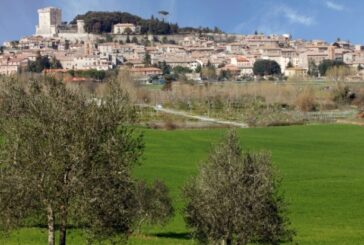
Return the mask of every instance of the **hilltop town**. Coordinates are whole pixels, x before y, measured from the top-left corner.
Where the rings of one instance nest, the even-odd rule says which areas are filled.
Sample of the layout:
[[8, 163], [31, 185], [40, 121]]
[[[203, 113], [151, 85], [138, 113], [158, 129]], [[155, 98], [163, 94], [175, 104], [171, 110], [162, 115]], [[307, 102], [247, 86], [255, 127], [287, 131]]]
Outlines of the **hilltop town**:
[[286, 78], [295, 77], [305, 77], [309, 75], [318, 77], [324, 75], [319, 72], [318, 67], [322, 62], [327, 60], [343, 62], [354, 70], [350, 75], [352, 79], [361, 79], [361, 69], [364, 65], [364, 46], [352, 44], [348, 41], [337, 40], [331, 43], [321, 40], [304, 40], [294, 39], [289, 35], [266, 35], [257, 33], [250, 35], [238, 35], [219, 32], [212, 33], [204, 32], [187, 32], [164, 35], [154, 34], [150, 32], [142, 34], [141, 27], [131, 23], [114, 23], [111, 33], [94, 33], [86, 31], [84, 19], [77, 19], [76, 23], [68, 24], [62, 21], [62, 9], [50, 7], [38, 10], [39, 18], [39, 23], [33, 36], [24, 37], [17, 41], [5, 42], [1, 50], [0, 61], [0, 74], [7, 75], [12, 75], [26, 70], [30, 61], [35, 61], [39, 55], [44, 56], [58, 60], [61, 65], [57, 67], [57, 72], [73, 70], [92, 70], [104, 71], [126, 67], [140, 79], [146, 81], [152, 76], [164, 75], [163, 64], [171, 68], [181, 67], [186, 68], [186, 74], [189, 79], [197, 81], [201, 80], [200, 67], [210, 66], [215, 68], [216, 76], [220, 74], [228, 74], [229, 78], [240, 79], [250, 79], [254, 77], [253, 66], [257, 60], [272, 60], [278, 63], [282, 73]]
[[[150, 18], [140, 17], [127, 12], [88, 11], [65, 22], [61, 8], [49, 7], [38, 10], [38, 20], [31, 23], [29, 35], [0, 44], [0, 244], [54, 245], [79, 244], [172, 244], [187, 245], [196, 244], [227, 245], [270, 244], [364, 244], [364, 157], [364, 45], [352, 43], [335, 36], [344, 35], [360, 39], [360, 26], [364, 21], [359, 15], [364, 3], [337, 0], [307, 1], [207, 1], [179, 1], [155, 0], [151, 1], [91, 0], [85, 1], [65, 0], [56, 2], [70, 13], [85, 7], [92, 9], [138, 8], [139, 13], [154, 12]], [[0, 34], [10, 37], [30, 28], [23, 21], [33, 15], [28, 10], [50, 1], [13, 1], [3, 3]], [[312, 37], [316, 33], [336, 40], [302, 40], [288, 34], [263, 34], [256, 28], [264, 30], [289, 30]], [[251, 34], [232, 34], [210, 24], [216, 22], [238, 31], [253, 29]], [[207, 22], [211, 27], [181, 26], [173, 20], [183, 18], [183, 23]], [[162, 6], [173, 13], [160, 10]]]

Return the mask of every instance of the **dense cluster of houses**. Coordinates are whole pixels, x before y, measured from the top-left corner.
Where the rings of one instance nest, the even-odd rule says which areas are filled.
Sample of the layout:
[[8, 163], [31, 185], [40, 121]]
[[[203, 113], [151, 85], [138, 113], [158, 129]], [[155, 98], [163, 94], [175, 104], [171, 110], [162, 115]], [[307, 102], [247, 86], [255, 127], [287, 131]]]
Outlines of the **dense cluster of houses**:
[[[252, 76], [254, 63], [260, 59], [275, 60], [280, 66], [283, 73], [287, 76], [305, 76], [312, 61], [317, 65], [325, 59], [340, 60], [353, 67], [364, 66], [364, 45], [354, 45], [349, 42], [338, 40], [332, 44], [321, 40], [308, 41], [293, 39], [288, 35], [241, 35], [219, 34], [193, 34], [174, 37], [172, 45], [161, 41], [162, 37], [143, 37], [137, 34], [138, 27], [128, 23], [119, 23], [114, 26], [113, 33], [108, 34], [113, 38], [107, 42], [105, 36], [90, 35], [84, 33], [84, 23], [78, 23], [78, 32], [62, 34], [62, 29], [57, 32], [55, 23], [48, 23], [43, 19], [60, 19], [59, 12], [52, 9], [40, 10], [40, 21], [44, 26], [37, 26], [37, 33], [33, 36], [23, 38], [18, 41], [4, 42], [5, 49], [0, 56], [0, 74], [7, 75], [15, 74], [27, 67], [28, 61], [35, 60], [38, 54], [54, 57], [59, 60], [64, 70], [85, 70], [89, 69], [104, 70], [114, 69], [123, 66], [130, 67], [132, 72], [145, 76], [157, 75], [162, 73], [161, 69], [145, 66], [145, 56], [149, 56], [151, 65], [156, 65], [163, 61], [173, 68], [179, 66], [188, 68], [194, 71], [200, 66], [211, 64], [216, 67], [217, 71], [227, 71], [236, 76]], [[137, 40], [145, 39], [149, 40], [148, 45], [143, 45], [138, 42], [130, 43], [129, 34]], [[128, 36], [128, 42], [120, 42], [120, 36]], [[56, 14], [59, 18], [52, 18], [52, 13]], [[167, 36], [162, 39], [173, 39]]]

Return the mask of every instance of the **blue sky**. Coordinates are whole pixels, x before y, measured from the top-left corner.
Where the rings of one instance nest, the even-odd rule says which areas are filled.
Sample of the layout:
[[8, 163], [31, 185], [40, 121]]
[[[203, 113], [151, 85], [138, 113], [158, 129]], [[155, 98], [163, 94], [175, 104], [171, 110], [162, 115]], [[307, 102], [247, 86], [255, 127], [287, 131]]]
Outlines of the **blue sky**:
[[227, 32], [248, 34], [256, 30], [268, 34], [275, 33], [279, 34], [286, 33], [291, 33], [294, 38], [315, 39], [324, 39], [331, 42], [339, 37], [343, 40], [350, 40], [354, 43], [364, 43], [364, 16], [361, 12], [364, 8], [364, 1], [358, 0], [1, 0], [0, 17], [0, 44], [5, 40], [14, 40], [26, 35], [34, 34], [37, 21], [37, 9], [49, 6], [55, 6], [63, 9], [63, 20], [68, 21], [78, 14], [84, 13], [89, 10], [122, 11], [130, 12], [145, 17], [149, 17], [153, 14], [157, 15], [158, 10], [165, 10], [171, 13], [168, 21], [178, 22], [180, 26], [218, 26]]

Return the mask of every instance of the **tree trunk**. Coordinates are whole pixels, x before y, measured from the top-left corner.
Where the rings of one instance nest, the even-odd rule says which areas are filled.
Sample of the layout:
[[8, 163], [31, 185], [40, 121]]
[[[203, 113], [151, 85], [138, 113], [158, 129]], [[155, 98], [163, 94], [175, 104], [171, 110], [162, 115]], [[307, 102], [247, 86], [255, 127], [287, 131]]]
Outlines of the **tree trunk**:
[[60, 220], [61, 218], [60, 231], [60, 236], [59, 245], [66, 245], [66, 241], [67, 227], [67, 215], [68, 215], [66, 206], [64, 205], [62, 206], [61, 207], [61, 215]]
[[55, 221], [54, 220], [54, 213], [52, 208], [49, 204], [47, 207], [47, 211], [48, 227], [48, 245], [55, 245], [55, 230], [54, 225]]
[[231, 238], [227, 238], [226, 243], [226, 245], [232, 245], [232, 239]]
[[68, 212], [69, 192], [68, 182], [68, 178], [70, 170], [71, 169], [67, 168], [66, 167], [63, 181], [64, 187], [64, 194], [63, 192], [64, 197], [62, 200], [60, 208], [60, 236], [59, 245], [66, 245], [67, 226]]

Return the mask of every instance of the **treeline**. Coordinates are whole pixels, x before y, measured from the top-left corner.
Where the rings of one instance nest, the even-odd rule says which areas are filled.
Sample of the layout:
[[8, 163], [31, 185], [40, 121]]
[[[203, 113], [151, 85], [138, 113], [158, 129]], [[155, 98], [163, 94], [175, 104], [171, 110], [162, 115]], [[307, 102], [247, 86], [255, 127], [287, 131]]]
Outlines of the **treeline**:
[[104, 33], [108, 33], [112, 32], [113, 25], [120, 23], [131, 23], [135, 25], [140, 26], [140, 34], [168, 35], [172, 34], [198, 32], [208, 33], [211, 32], [216, 32], [220, 33], [222, 32], [219, 28], [215, 27], [214, 29], [206, 28], [194, 28], [192, 27], [180, 28], [177, 23], [175, 24], [166, 22], [157, 18], [153, 16], [149, 19], [144, 19], [138, 16], [125, 12], [102, 12], [90, 11], [85, 14], [76, 16], [71, 23], [74, 24], [79, 20], [85, 20], [85, 30], [89, 33], [99, 34]]

